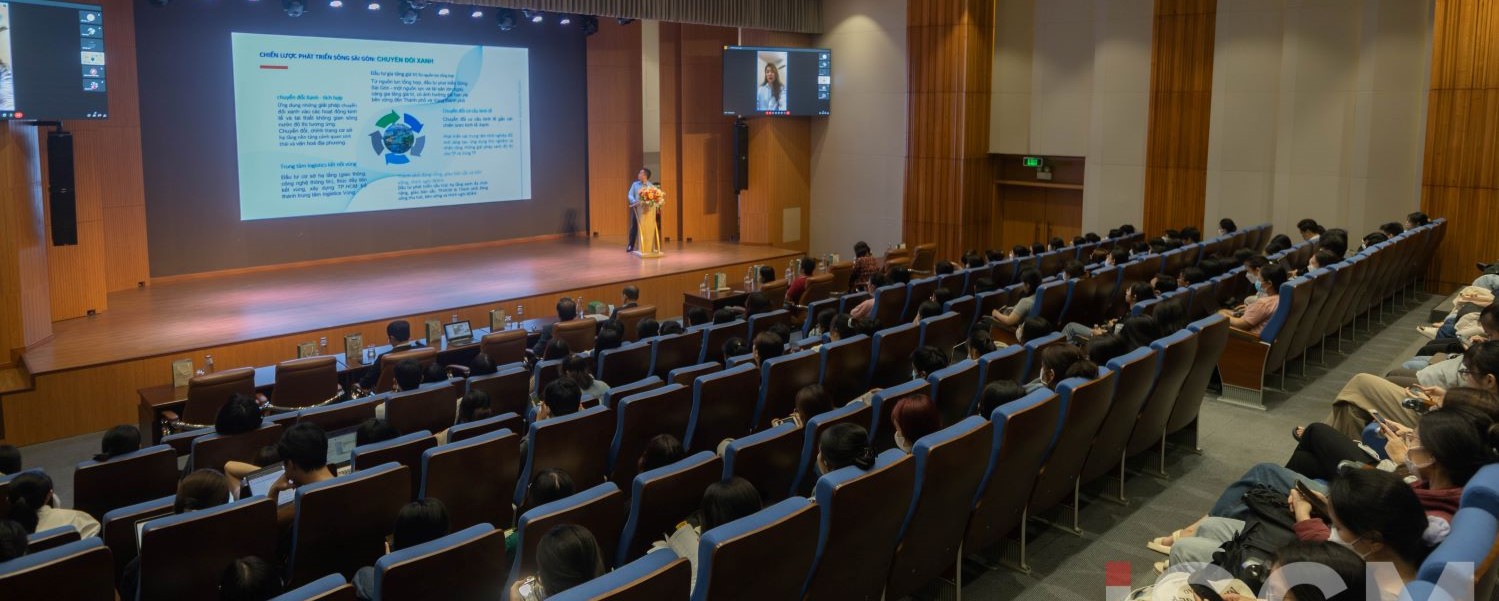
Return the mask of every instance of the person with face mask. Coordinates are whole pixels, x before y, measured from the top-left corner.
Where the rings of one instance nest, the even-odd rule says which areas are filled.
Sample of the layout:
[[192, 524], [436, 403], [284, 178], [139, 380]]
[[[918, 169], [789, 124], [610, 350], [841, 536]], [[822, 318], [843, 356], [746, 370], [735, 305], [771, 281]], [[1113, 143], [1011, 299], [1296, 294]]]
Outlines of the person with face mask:
[[[1446, 388], [1418, 384], [1407, 389], [1375, 374], [1356, 374], [1338, 393], [1327, 416], [1322, 421], [1351, 439], [1358, 437], [1371, 418], [1371, 412], [1378, 412], [1386, 419], [1408, 427], [1415, 425], [1419, 414], [1406, 406], [1406, 399], [1414, 399], [1429, 407], [1443, 406]], [[1499, 341], [1489, 341], [1471, 345], [1463, 355], [1456, 371], [1462, 386], [1480, 389], [1499, 394]]]
[[1415, 580], [1417, 570], [1430, 551], [1446, 535], [1445, 522], [1438, 525], [1435, 512], [1415, 490], [1405, 484], [1398, 475], [1378, 470], [1353, 469], [1345, 472], [1331, 482], [1325, 502], [1330, 516], [1314, 516], [1311, 502], [1294, 490], [1289, 494], [1288, 505], [1296, 520], [1294, 527], [1298, 540], [1305, 542], [1328, 541], [1348, 547], [1369, 564], [1392, 564], [1394, 571], [1376, 570], [1370, 573], [1371, 585], [1378, 590], [1380, 599], [1399, 599], [1406, 583]]
[[1278, 264], [1272, 264], [1261, 269], [1259, 282], [1256, 286], [1259, 296], [1239, 313], [1221, 309], [1220, 313], [1228, 317], [1231, 327], [1257, 336], [1277, 310], [1279, 299], [1279, 287], [1288, 280], [1288, 272]]
[[906, 453], [911, 453], [915, 443], [923, 437], [938, 431], [942, 428], [941, 416], [934, 402], [926, 394], [913, 394], [897, 400], [891, 414], [894, 431], [895, 447]]
[[[1309, 426], [1300, 433], [1297, 445], [1285, 467], [1309, 478], [1326, 480], [1334, 477], [1341, 462], [1350, 461], [1393, 469], [1403, 462], [1394, 454], [1401, 453], [1412, 444], [1411, 434], [1414, 430], [1386, 419], [1379, 432], [1385, 440], [1385, 451], [1390, 454], [1390, 459], [1382, 463], [1374, 450], [1355, 442], [1326, 424], [1317, 423]], [[1499, 412], [1499, 397], [1491, 392], [1474, 388], [1460, 387], [1447, 391], [1442, 409], [1464, 409], [1488, 416], [1490, 423]], [[1422, 417], [1419, 426], [1427, 431], [1432, 427], [1432, 413]], [[1468, 456], [1477, 459], [1487, 456], [1478, 450]], [[1456, 452], [1448, 454], [1449, 460], [1458, 461]], [[1432, 434], [1448, 440], [1444, 433]], [[1410, 468], [1408, 473], [1415, 474], [1418, 470]]]

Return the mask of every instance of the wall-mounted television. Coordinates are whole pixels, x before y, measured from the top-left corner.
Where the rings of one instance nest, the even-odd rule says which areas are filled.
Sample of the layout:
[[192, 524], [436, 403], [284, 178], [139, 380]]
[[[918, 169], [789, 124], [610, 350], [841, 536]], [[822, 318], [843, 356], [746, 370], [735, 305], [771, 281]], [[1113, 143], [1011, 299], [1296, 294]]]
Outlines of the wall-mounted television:
[[723, 114], [738, 116], [824, 116], [829, 114], [831, 82], [831, 51], [827, 49], [769, 47], [726, 46], [723, 55]]
[[58, 120], [67, 119], [101, 119], [108, 117], [105, 50], [105, 33], [101, 6], [48, 0], [0, 0], [0, 119]]

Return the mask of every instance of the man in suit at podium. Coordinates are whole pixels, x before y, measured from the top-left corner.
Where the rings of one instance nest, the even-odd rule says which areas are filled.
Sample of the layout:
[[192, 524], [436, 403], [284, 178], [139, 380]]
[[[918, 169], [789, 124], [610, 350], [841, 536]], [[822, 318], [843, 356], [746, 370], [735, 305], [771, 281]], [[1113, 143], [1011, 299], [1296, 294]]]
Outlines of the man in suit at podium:
[[627, 252], [634, 252], [639, 238], [639, 231], [638, 214], [636, 205], [640, 202], [639, 194], [642, 189], [650, 185], [651, 171], [647, 168], [641, 168], [637, 173], [637, 178], [632, 184], [628, 193], [628, 203], [630, 219], [629, 237], [627, 243]]
[[358, 383], [359, 388], [366, 390], [372, 390], [377, 383], [380, 375], [380, 361], [386, 354], [414, 349], [420, 347], [418, 343], [410, 340], [410, 324], [405, 320], [398, 320], [388, 323], [386, 330], [389, 342], [393, 349], [379, 355], [371, 366], [366, 370]]

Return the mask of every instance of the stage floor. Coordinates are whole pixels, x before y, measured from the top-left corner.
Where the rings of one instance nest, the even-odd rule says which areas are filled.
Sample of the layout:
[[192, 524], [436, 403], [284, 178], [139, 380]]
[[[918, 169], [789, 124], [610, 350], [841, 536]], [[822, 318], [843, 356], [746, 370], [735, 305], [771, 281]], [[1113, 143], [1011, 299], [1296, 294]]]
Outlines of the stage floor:
[[[54, 323], [54, 338], [27, 350], [23, 357], [28, 370], [35, 375], [321, 330], [340, 326], [486, 304], [690, 272], [709, 272], [736, 263], [783, 260], [801, 253], [769, 247], [710, 242], [667, 244], [663, 259], [643, 259], [623, 251], [624, 237], [528, 242], [184, 279], [109, 294], [109, 309], [99, 315]], [[525, 307], [527, 316], [552, 314], [549, 304]], [[659, 307], [662, 318], [679, 314], [679, 304]], [[617, 303], [617, 295], [610, 296], [593, 300]], [[342, 341], [330, 341], [330, 345], [341, 349]]]

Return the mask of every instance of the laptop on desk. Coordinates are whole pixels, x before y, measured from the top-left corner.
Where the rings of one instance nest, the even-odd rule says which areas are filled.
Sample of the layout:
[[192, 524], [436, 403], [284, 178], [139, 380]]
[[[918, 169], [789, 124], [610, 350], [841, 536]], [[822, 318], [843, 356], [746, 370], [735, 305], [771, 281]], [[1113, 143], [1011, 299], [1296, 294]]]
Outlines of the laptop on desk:
[[448, 348], [460, 347], [470, 345], [476, 342], [469, 322], [467, 321], [449, 323], [444, 325], [444, 334], [447, 341]]

